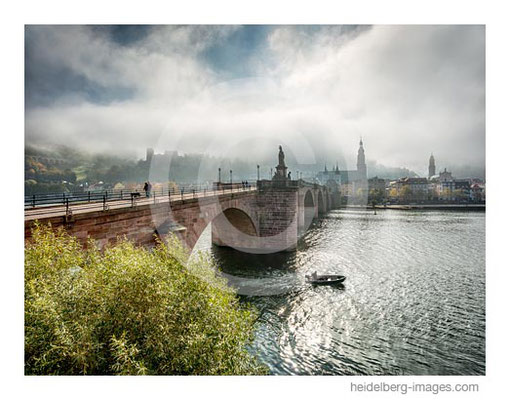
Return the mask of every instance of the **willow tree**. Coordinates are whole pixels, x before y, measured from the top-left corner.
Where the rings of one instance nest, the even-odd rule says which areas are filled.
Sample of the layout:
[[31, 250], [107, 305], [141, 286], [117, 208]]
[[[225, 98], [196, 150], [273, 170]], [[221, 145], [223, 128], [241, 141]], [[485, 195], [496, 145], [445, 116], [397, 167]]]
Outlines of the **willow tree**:
[[82, 249], [77, 240], [63, 231], [37, 226], [33, 233], [33, 240], [25, 247], [25, 374], [208, 374], [261, 374], [267, 371], [246, 349], [252, 339], [255, 314], [252, 309], [240, 305], [234, 292], [216, 275], [210, 262], [204, 256], [189, 264], [185, 253], [175, 240], [165, 244], [161, 243], [151, 251], [138, 247], [125, 240], [100, 252], [91, 240], [86, 250]]

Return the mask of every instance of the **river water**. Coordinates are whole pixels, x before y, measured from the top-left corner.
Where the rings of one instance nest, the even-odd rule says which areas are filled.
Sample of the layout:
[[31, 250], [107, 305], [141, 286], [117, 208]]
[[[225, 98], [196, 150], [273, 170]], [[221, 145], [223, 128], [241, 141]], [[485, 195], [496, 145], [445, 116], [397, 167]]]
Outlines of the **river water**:
[[[250, 349], [275, 374], [405, 375], [485, 375], [485, 212], [425, 211], [380, 210], [377, 215], [367, 210], [335, 210], [318, 220], [300, 241], [296, 252], [267, 255], [253, 255], [211, 245], [210, 229], [203, 234], [196, 248], [208, 252], [240, 290], [242, 301], [252, 303], [260, 312], [255, 340]], [[340, 273], [347, 277], [344, 284], [336, 287], [324, 286], [315, 287], [306, 283], [304, 276], [315, 270], [319, 273]]]

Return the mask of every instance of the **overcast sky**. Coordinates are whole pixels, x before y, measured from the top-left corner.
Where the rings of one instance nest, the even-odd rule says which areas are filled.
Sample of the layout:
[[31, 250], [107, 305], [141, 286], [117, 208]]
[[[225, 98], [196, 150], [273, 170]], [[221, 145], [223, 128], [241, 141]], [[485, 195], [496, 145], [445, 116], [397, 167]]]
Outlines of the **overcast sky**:
[[25, 52], [26, 143], [62, 143], [96, 151], [130, 152], [142, 156], [149, 145], [161, 152], [166, 149], [187, 152], [204, 152], [255, 160], [272, 150], [276, 161], [276, 144], [282, 144], [288, 155], [301, 163], [334, 163], [354, 167], [359, 138], [363, 137], [367, 159], [389, 166], [403, 166], [425, 174], [430, 153], [434, 153], [438, 167], [461, 165], [483, 166], [485, 162], [485, 28], [481, 26], [156, 26], [150, 27], [74, 26], [27, 26]]

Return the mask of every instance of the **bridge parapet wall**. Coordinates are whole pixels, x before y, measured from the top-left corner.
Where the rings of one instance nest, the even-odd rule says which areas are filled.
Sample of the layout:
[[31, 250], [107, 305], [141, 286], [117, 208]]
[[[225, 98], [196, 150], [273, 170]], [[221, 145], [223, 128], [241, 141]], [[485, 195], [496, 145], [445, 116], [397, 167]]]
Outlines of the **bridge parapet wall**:
[[[64, 227], [69, 233], [77, 238], [82, 245], [86, 246], [89, 237], [94, 239], [100, 248], [116, 242], [118, 238], [123, 236], [139, 245], [153, 246], [157, 237], [163, 240], [169, 234], [176, 234], [187, 247], [193, 248], [207, 225], [212, 222], [212, 239], [215, 244], [256, 252], [269, 252], [292, 249], [296, 247], [299, 237], [308, 227], [311, 218], [318, 216], [319, 190], [323, 198], [328, 193], [319, 185], [309, 184], [305, 185], [297, 181], [290, 181], [288, 185], [261, 184], [256, 192], [227, 193], [200, 199], [191, 199], [101, 211], [90, 212], [63, 217], [49, 217], [39, 221], [44, 224], [51, 223], [54, 228]], [[25, 220], [25, 238], [30, 239], [35, 220]], [[305, 205], [305, 197], [308, 192], [312, 193], [313, 202]]]
[[[94, 239], [98, 247], [102, 248], [107, 245], [115, 243], [119, 237], [125, 237], [140, 245], [149, 246], [154, 245], [154, 227], [158, 222], [163, 223], [168, 216], [168, 205], [160, 204], [151, 206], [142, 206], [126, 209], [118, 209], [106, 211], [100, 211], [83, 214], [79, 214], [66, 217], [55, 217], [40, 219], [39, 223], [46, 225], [49, 224], [55, 229], [62, 228], [66, 229], [68, 233], [76, 237], [81, 244], [86, 248], [88, 237]], [[33, 226], [34, 228], [36, 221], [33, 220], [25, 222], [25, 239], [30, 240]]]

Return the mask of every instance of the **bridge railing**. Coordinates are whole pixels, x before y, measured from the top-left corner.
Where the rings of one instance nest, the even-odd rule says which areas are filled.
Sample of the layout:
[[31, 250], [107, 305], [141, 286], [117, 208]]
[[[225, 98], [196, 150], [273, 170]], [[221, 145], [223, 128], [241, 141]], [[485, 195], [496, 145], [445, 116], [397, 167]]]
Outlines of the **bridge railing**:
[[257, 187], [261, 189], [278, 187], [281, 188], [295, 188], [304, 187], [317, 188], [323, 186], [319, 184], [306, 181], [302, 179], [294, 180], [283, 179], [281, 180], [261, 180], [257, 182]]
[[105, 207], [109, 203], [115, 202], [119, 205], [123, 203], [134, 205], [137, 200], [151, 198], [155, 202], [162, 197], [167, 197], [174, 199], [194, 198], [209, 194], [211, 195], [241, 191], [245, 191], [256, 187], [255, 182], [248, 182], [244, 183], [239, 182], [231, 185], [197, 184], [189, 184], [180, 186], [166, 187], [162, 187], [146, 192], [141, 188], [114, 190], [93, 190], [78, 192], [60, 192], [40, 194], [26, 195], [24, 201], [25, 210], [47, 207], [60, 206], [64, 206], [68, 209], [70, 205], [80, 204], [82, 209], [86, 204], [96, 205], [102, 202]]

